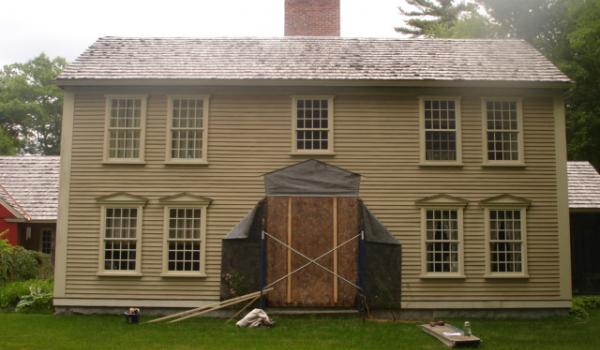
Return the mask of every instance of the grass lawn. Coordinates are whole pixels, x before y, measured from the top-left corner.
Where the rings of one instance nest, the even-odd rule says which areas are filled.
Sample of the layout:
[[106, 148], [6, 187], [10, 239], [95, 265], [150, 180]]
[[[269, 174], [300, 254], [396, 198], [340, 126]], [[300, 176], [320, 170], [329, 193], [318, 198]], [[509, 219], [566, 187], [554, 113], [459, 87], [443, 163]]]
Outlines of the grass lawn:
[[[283, 349], [287, 350], [298, 349], [445, 349], [446, 347], [417, 328], [416, 323], [394, 323], [364, 322], [352, 317], [315, 317], [309, 316], [287, 317], [273, 317], [277, 323], [273, 329], [237, 329], [233, 323], [225, 324], [224, 320], [204, 318], [194, 319], [171, 325], [161, 324], [127, 325], [122, 317], [110, 316], [60, 315], [0, 313], [0, 349], [121, 349], [134, 350], [157, 349]], [[587, 321], [577, 321], [570, 317], [559, 317], [540, 320], [470, 320], [475, 334], [483, 339], [482, 349], [600, 349], [600, 311], [593, 311]], [[454, 324], [459, 325], [465, 320], [453, 320]]]

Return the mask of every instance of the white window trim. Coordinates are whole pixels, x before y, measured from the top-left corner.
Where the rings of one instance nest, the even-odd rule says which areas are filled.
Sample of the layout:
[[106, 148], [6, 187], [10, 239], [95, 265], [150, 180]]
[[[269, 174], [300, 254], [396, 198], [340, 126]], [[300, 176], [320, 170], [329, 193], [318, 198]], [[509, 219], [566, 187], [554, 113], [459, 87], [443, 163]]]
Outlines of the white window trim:
[[[148, 96], [146, 95], [135, 94], [135, 95], [126, 94], [124, 95], [105, 95], [105, 116], [104, 139], [103, 163], [108, 164], [145, 164], [145, 142], [146, 126], [147, 100]], [[141, 99], [140, 124], [140, 133], [139, 158], [109, 158], [109, 152], [110, 140], [109, 131], [112, 102], [113, 99]]]
[[[484, 207], [485, 240], [485, 278], [529, 278], [528, 272], [527, 235], [527, 209], [525, 206], [517, 204], [494, 204]], [[491, 252], [490, 245], [491, 241], [490, 218], [490, 210], [519, 210], [521, 213], [521, 259], [522, 272], [491, 272]]]
[[[419, 128], [420, 150], [420, 166], [462, 166], [462, 128], [461, 96], [419, 96]], [[456, 145], [456, 160], [452, 161], [426, 160], [426, 141], [425, 118], [425, 111], [424, 104], [425, 100], [451, 100], [455, 102], [455, 119]]]
[[[494, 166], [521, 167], [526, 166], [524, 152], [524, 138], [523, 115], [522, 98], [518, 97], [481, 97], [482, 123], [482, 162], [483, 166]], [[488, 160], [488, 141], [487, 134], [488, 130], [487, 125], [487, 102], [503, 102], [501, 101], [510, 102], [516, 102], [517, 112], [518, 152], [519, 160], [516, 161], [512, 160]]]
[[[212, 200], [211, 199], [186, 193], [181, 193], [176, 195], [164, 197], [158, 200], [164, 206], [163, 223], [163, 259], [161, 277], [187, 277], [202, 278], [207, 277], [206, 269], [207, 257], [206, 259], [207, 214], [207, 210]], [[200, 271], [168, 271], [168, 245], [169, 223], [169, 210], [177, 208], [196, 208], [201, 209], [201, 227], [200, 238], [201, 242], [200, 249]]]
[[[166, 145], [165, 162], [167, 164], [194, 164], [203, 165], [208, 164], [208, 139], [209, 119], [210, 97], [209, 95], [169, 95], [167, 105]], [[173, 99], [195, 99], [203, 101], [203, 106], [202, 123], [203, 127], [202, 138], [202, 154], [201, 158], [191, 159], [186, 159], [172, 158], [172, 135], [171, 131], [173, 115]]]
[[[98, 254], [98, 269], [97, 276], [142, 276], [141, 268], [142, 260], [142, 249], [143, 209], [147, 202], [146, 198], [122, 192], [119, 192], [108, 195], [99, 197], [95, 200], [100, 206], [100, 229]], [[106, 229], [106, 208], [137, 208], [136, 243], [136, 269], [133, 271], [117, 271], [104, 269], [104, 245]]]
[[[101, 206], [101, 231], [99, 248], [99, 268], [97, 276], [141, 276], [142, 235], [141, 234], [143, 213], [142, 212], [143, 208], [141, 205], [129, 204], [115, 204], [113, 205], [105, 204]], [[137, 210], [136, 243], [136, 269], [132, 271], [112, 270], [105, 270], [104, 265], [104, 245], [106, 238], [106, 210], [111, 208], [122, 209], [132, 208]]]
[[[334, 123], [335, 121], [334, 96], [328, 95], [294, 95], [292, 98], [292, 103], [291, 122], [292, 126], [291, 131], [291, 155], [335, 155], [334, 146]], [[297, 100], [312, 99], [328, 100], [328, 137], [329, 135], [328, 144], [328, 150], [298, 150], [297, 147], [296, 137], [297, 127]]]

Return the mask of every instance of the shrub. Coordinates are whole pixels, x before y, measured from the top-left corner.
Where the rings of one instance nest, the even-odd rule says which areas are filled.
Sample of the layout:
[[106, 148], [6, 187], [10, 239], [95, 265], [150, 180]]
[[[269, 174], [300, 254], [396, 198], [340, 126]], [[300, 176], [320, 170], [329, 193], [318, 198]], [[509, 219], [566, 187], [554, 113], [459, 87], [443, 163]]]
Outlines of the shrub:
[[20, 300], [17, 305], [15, 311], [20, 312], [48, 312], [52, 311], [52, 293], [44, 291], [39, 287], [29, 286], [29, 294], [21, 296]]
[[12, 246], [4, 240], [0, 239], [0, 284], [12, 281], [23, 281], [36, 278], [52, 278], [52, 267], [49, 256], [39, 252], [27, 250], [20, 246]]
[[589, 318], [589, 311], [595, 309], [600, 309], [600, 296], [582, 296], [578, 297], [573, 298], [572, 307], [569, 313], [577, 319], [582, 320]]
[[30, 288], [39, 289], [41, 293], [52, 293], [53, 285], [52, 280], [30, 280], [24, 281], [10, 282], [0, 285], [0, 308], [4, 309], [9, 308], [14, 308], [18, 304], [22, 297], [30, 294]]

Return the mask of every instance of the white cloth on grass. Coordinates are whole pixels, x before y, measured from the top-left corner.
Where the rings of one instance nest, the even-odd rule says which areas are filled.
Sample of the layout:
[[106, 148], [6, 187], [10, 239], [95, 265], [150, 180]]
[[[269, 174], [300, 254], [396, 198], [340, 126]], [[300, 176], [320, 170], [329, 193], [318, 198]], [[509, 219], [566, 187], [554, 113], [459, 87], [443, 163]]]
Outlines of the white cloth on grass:
[[241, 327], [250, 328], [262, 326], [271, 326], [273, 323], [264, 310], [256, 308], [250, 312], [243, 318], [236, 323], [236, 326]]

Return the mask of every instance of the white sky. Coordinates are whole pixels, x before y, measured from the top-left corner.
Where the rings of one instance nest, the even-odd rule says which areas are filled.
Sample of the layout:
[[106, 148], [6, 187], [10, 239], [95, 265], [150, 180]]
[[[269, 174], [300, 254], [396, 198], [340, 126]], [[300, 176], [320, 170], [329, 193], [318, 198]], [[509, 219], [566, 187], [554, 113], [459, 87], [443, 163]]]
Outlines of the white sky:
[[[108, 35], [119, 36], [175, 36], [198, 37], [223, 36], [282, 36], [284, 24], [284, 0], [77, 0], [4, 0], [0, 5], [0, 66], [16, 62], [24, 62], [44, 52], [51, 57], [60, 56], [73, 60], [99, 37]], [[401, 37], [393, 29], [402, 22], [398, 8], [405, 0], [341, 0], [341, 35], [347, 37]]]

